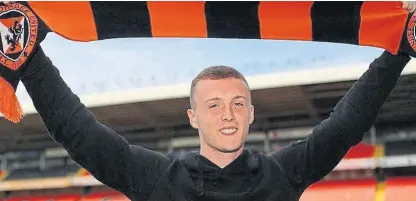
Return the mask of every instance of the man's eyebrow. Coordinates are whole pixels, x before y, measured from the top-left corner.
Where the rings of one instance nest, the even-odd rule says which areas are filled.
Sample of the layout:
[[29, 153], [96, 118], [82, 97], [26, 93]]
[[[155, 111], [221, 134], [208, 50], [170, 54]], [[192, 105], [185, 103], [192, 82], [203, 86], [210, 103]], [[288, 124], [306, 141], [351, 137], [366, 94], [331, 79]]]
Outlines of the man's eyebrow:
[[205, 102], [216, 101], [220, 100], [220, 98], [216, 97], [212, 98], [211, 98], [205, 101]]
[[[205, 102], [215, 101], [222, 100], [218, 97], [214, 97], [214, 98], [207, 99]], [[246, 99], [248, 98], [242, 95], [238, 95], [232, 98], [234, 99], [232, 100], [241, 99], [239, 98]]]
[[243, 98], [243, 99], [247, 99], [248, 98], [242, 95], [238, 95], [234, 97], [233, 100]]

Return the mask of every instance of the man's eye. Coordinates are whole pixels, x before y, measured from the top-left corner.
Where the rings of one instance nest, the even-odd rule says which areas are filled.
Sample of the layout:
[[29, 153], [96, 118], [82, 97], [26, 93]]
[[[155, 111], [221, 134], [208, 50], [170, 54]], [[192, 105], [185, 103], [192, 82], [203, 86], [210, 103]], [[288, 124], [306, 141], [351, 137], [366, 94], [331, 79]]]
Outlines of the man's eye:
[[209, 108], [213, 109], [211, 108], [215, 108], [219, 105], [215, 104], [211, 104], [209, 107]]
[[241, 107], [245, 105], [242, 103], [233, 103], [237, 106], [240, 106]]

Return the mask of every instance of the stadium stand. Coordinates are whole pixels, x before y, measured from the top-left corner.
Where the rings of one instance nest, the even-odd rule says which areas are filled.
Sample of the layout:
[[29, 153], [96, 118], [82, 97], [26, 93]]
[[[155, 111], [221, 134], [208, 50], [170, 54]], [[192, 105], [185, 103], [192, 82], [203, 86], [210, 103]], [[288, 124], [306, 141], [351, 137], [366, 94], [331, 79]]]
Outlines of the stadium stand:
[[10, 173], [4, 180], [8, 181], [9, 180], [25, 179], [40, 178], [49, 178], [64, 177], [68, 175], [76, 174], [80, 167], [76, 165], [69, 165], [71, 166], [61, 167], [54, 167], [41, 170], [38, 168], [18, 169], [10, 172]]
[[[416, 106], [413, 101], [416, 96], [416, 77], [415, 63], [411, 63], [405, 72], [384, 108], [372, 130], [365, 137], [361, 143], [349, 151], [347, 155], [332, 173], [306, 190], [300, 201], [371, 201], [414, 201], [411, 196], [416, 190]], [[0, 117], [0, 168], [0, 201], [127, 201], [126, 197], [95, 180], [89, 173], [71, 160], [66, 152], [48, 136], [42, 123], [32, 106], [23, 104], [24, 110], [29, 112], [20, 125], [13, 125]], [[253, 89], [253, 102], [256, 107], [256, 120], [252, 126], [247, 144], [248, 148], [260, 150], [267, 153], [282, 148], [290, 142], [306, 137], [317, 123], [326, 118], [337, 102], [368, 65], [361, 65], [282, 74], [247, 78]], [[83, 101], [92, 111], [100, 121], [109, 126], [125, 137], [132, 144], [140, 145], [157, 151], [179, 155], [188, 151], [198, 150], [198, 137], [194, 130], [189, 127], [185, 111], [189, 103], [187, 95], [189, 91], [188, 85], [179, 85], [133, 91], [82, 97]]]

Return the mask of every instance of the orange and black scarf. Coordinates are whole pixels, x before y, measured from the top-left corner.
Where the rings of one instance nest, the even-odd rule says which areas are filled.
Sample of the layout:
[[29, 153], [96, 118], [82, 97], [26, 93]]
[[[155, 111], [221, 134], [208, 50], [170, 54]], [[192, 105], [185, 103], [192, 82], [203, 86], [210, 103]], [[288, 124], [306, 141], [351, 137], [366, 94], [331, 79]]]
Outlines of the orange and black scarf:
[[21, 73], [30, 57], [49, 32], [54, 32], [69, 40], [86, 42], [118, 38], [147, 37], [215, 38], [260, 39], [316, 41], [378, 47], [389, 51], [395, 54], [399, 51], [414, 56], [416, 55], [415, 28], [416, 17], [403, 10], [400, 2], [359, 2], [355, 1], [345, 2], [340, 1], [298, 2], [206, 2], [200, 1], [186, 2], [99, 2], [20, 2], [5, 6], [0, 4], [0, 112], [9, 120], [13, 122], [19, 122], [23, 116], [23, 112], [15, 95], [15, 91], [20, 80]]

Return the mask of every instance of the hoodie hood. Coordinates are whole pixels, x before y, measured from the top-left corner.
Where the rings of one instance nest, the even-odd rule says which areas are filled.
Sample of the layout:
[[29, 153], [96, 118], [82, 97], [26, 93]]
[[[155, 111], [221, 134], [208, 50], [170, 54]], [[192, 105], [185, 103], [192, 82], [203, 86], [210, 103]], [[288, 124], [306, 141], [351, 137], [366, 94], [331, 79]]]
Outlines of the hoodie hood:
[[204, 195], [207, 190], [217, 191], [216, 187], [223, 182], [220, 181], [228, 180], [232, 180], [236, 186], [232, 185], [221, 187], [221, 190], [225, 190], [231, 193], [243, 193], [246, 195], [250, 194], [253, 188], [255, 179], [259, 169], [259, 161], [250, 150], [244, 150], [242, 154], [226, 167], [222, 168], [218, 166], [197, 152], [191, 152], [187, 154], [182, 158], [182, 162], [190, 174], [195, 184], [197, 190], [200, 196]]

